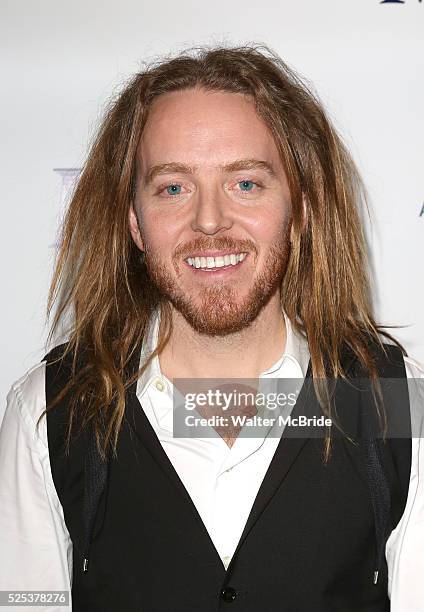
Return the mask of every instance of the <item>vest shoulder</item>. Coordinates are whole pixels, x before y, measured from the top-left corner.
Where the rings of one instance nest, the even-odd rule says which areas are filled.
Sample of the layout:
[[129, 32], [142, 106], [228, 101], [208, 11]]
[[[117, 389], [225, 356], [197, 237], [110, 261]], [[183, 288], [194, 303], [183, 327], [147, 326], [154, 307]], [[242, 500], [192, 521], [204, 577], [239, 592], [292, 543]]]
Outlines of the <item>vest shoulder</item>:
[[[74, 350], [70, 346], [70, 342], [66, 342], [52, 348], [43, 358], [43, 360], [46, 364], [46, 369], [47, 377], [51, 376], [53, 372], [58, 373], [62, 376], [70, 375], [73, 369], [74, 357]], [[78, 352], [75, 367], [77, 371], [83, 364], [86, 357], [86, 351], [83, 349]]]
[[47, 362], [45, 364], [49, 366], [57, 361], [63, 361], [64, 357], [68, 362], [71, 356], [71, 352], [65, 353], [70, 343], [66, 342], [52, 348], [45, 356], [44, 354], [43, 361]]
[[[44, 357], [43, 360], [46, 366], [45, 371], [45, 390], [47, 403], [50, 404], [53, 398], [67, 386], [80, 370], [83, 366], [85, 352], [83, 351], [78, 354], [74, 365], [74, 351], [70, 346], [68, 342], [53, 347]], [[68, 402], [63, 402], [64, 406]]]
[[[404, 353], [397, 345], [384, 342], [380, 345], [375, 341], [368, 341], [368, 348], [373, 359], [380, 377], [406, 377]], [[360, 363], [359, 358], [350, 347], [345, 344], [343, 348], [343, 356], [346, 369], [355, 371], [357, 375], [366, 376], [363, 364]]]
[[404, 356], [402, 350], [397, 345], [385, 342], [382, 343], [382, 347], [375, 342], [373, 342], [369, 345], [373, 355], [376, 359], [377, 362], [383, 364], [387, 363], [396, 365], [400, 366], [404, 366]]

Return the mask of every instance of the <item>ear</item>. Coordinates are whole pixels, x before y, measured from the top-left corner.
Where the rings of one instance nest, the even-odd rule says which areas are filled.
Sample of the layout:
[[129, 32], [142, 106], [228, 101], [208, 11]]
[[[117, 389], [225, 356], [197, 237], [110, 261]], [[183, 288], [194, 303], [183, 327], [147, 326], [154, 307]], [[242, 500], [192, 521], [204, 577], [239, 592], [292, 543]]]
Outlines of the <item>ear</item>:
[[133, 201], [131, 201], [128, 213], [128, 220], [130, 232], [133, 239], [138, 248], [142, 251], [146, 250], [145, 249], [143, 240], [142, 240], [138, 224], [137, 216], [134, 208]]
[[[301, 233], [303, 234], [305, 231], [307, 227], [308, 223], [308, 215], [306, 198], [305, 194], [302, 193], [302, 220]], [[292, 243], [293, 239], [293, 225], [292, 223], [290, 234], [290, 240]]]

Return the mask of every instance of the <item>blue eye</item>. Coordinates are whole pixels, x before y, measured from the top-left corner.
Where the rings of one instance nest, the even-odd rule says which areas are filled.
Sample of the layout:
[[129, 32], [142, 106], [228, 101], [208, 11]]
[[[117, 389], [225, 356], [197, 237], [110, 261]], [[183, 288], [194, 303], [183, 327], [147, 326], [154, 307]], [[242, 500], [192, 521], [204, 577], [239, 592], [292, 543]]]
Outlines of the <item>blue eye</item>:
[[248, 180], [242, 180], [244, 181], [240, 181], [238, 184], [242, 186], [242, 191], [250, 191], [252, 190], [252, 186], [256, 184], [252, 181]]
[[179, 195], [181, 192], [181, 185], [176, 184], [172, 184], [165, 188], [168, 194], [169, 195]]

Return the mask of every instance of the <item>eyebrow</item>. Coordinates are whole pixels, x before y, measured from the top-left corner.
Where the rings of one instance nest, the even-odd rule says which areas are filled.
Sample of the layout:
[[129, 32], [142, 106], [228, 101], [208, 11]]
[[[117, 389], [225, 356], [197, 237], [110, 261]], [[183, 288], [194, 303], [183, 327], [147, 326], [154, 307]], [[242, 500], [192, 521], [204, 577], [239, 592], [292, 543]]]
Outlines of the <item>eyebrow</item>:
[[[249, 158], [247, 159], [238, 159], [228, 164], [217, 166], [223, 172], [233, 172], [243, 170], [261, 169], [267, 172], [271, 178], [276, 178], [276, 174], [274, 169], [270, 163], [266, 161]], [[176, 172], [188, 174], [194, 174], [198, 168], [177, 162], [172, 162], [168, 163], [160, 164], [150, 167], [145, 177], [145, 188], [153, 181], [156, 176]]]

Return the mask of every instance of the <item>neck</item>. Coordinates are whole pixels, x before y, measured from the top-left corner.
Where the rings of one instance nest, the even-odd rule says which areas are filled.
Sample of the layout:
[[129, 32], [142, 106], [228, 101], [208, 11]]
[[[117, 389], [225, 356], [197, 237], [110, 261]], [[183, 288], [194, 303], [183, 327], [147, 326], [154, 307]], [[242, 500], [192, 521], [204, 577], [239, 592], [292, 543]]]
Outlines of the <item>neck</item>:
[[266, 305], [252, 324], [239, 332], [222, 337], [210, 336], [196, 332], [178, 311], [172, 310], [173, 331], [170, 340], [159, 357], [161, 371], [168, 379], [179, 378], [256, 378], [274, 364], [282, 356], [286, 343], [286, 327], [278, 293]]

